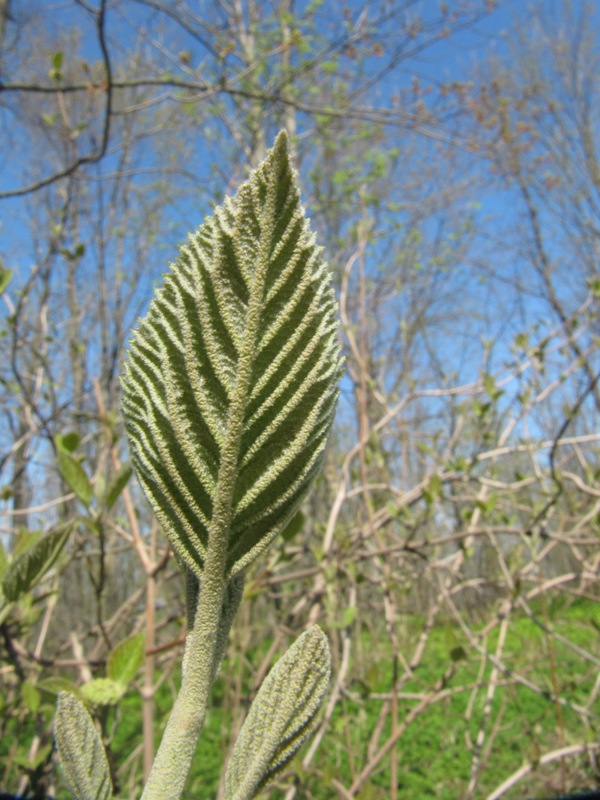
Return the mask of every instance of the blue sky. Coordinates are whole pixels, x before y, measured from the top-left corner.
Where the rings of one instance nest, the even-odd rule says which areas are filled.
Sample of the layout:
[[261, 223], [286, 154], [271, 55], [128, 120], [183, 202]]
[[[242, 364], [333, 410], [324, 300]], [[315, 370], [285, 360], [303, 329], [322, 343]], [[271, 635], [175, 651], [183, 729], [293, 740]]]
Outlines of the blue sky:
[[[456, 178], [477, 181], [478, 192], [465, 195], [451, 227], [442, 228], [442, 216], [430, 215], [420, 228], [420, 235], [432, 240], [439, 234], [449, 242], [469, 216], [476, 230], [473, 247], [464, 259], [454, 264], [455, 291], [446, 299], [467, 317], [477, 311], [470, 327], [431, 332], [438, 360], [449, 374], [458, 372], [461, 380], [473, 379], [482, 369], [484, 349], [480, 335], [500, 342], [487, 368], [501, 371], [503, 362], [511, 358], [509, 345], [514, 335], [539, 319], [541, 327], [553, 323], [542, 316], [543, 305], [532, 296], [503, 295], [504, 285], [474, 268], [475, 256], [486, 260], [509, 281], [522, 270], [513, 250], [505, 246], [504, 230], [512, 227], [518, 207], [514, 187], [504, 187], [491, 175], [487, 161], [456, 151], [456, 164], [464, 164], [464, 172], [457, 171]], [[153, 286], [189, 230], [194, 229], [224, 191], [231, 191], [242, 176], [237, 147], [224, 122], [207, 121], [202, 128], [196, 117], [201, 106], [190, 106], [188, 118], [180, 115], [182, 156], [167, 152], [169, 129], [142, 142], [129, 180], [133, 201], [150, 213], [165, 195], [168, 199], [159, 214], [147, 263], [126, 320], [127, 326], [144, 310]], [[504, 0], [489, 17], [417, 54], [356, 102], [389, 109], [396, 95], [408, 90], [416, 76], [424, 87], [472, 80], [480, 64], [493, 54], [505, 59], [514, 29], [528, 30], [530, 6], [518, 0]], [[134, 47], [178, 74], [186, 74], [177, 63], [178, 54], [186, 53], [192, 65], [204, 63], [201, 48], [180, 30], [172, 41], [157, 24], [157, 16], [132, 1], [108, 5], [107, 25], [116, 69]], [[39, 261], [60, 205], [60, 186], [55, 186], [44, 196], [50, 199], [50, 210], [41, 210], [35, 196], [0, 201], [0, 259], [15, 272], [10, 290], [12, 294]], [[35, 37], [57, 41], [77, 30], [80, 41], [75, 51], [64, 46], [63, 63], [65, 71], [84, 60], [91, 70], [100, 53], [91, 15], [75, 2], [28, 2], [14, 0], [14, 16], [40, 12], [43, 19], [27, 30], [18, 47], [35, 56]], [[0, 163], [0, 192], [27, 183], [30, 157], [44, 175], [55, 167], [39, 140], [35, 150], [19, 130], [19, 113], [36, 113], [32, 105], [9, 112], [0, 105], [0, 132], [10, 156]], [[308, 173], [315, 163], [309, 118], [298, 114], [302, 185], [309, 186]], [[116, 148], [99, 166], [87, 168], [91, 187], [107, 186], [103, 202], [108, 202], [111, 184], [108, 176], [117, 168], [120, 151]], [[400, 233], [370, 246], [367, 270], [375, 274], [392, 258]], [[430, 157], [433, 164], [440, 143], [398, 133], [400, 147], [414, 146], [420, 158]], [[85, 282], [85, 267], [98, 257], [91, 223], [77, 232], [86, 249], [80, 277]], [[339, 4], [327, 0], [318, 11], [322, 32], [326, 34]], [[34, 64], [38, 81], [48, 84], [53, 48]], [[123, 244], [123, 233], [116, 224], [108, 239], [109, 261]], [[82, 152], [88, 152], [100, 136], [98, 128], [81, 132]], [[374, 52], [365, 62], [365, 77], [374, 74], [385, 61]], [[370, 5], [361, 3], [348, 3], [350, 19], [356, 22]], [[412, 166], [400, 160], [393, 178], [401, 182]], [[133, 254], [136, 245], [135, 232], [127, 232], [124, 248]], [[561, 5], [553, 0], [540, 4], [550, 16]], [[401, 303], [390, 304], [390, 326], [395, 322]], [[311, 195], [304, 199], [318, 227], [320, 214], [311, 207]], [[5, 79], [18, 79], [9, 60], [5, 68]], [[388, 128], [384, 149], [394, 145], [394, 132]], [[90, 214], [103, 214], [97, 198], [90, 205]], [[389, 28], [375, 33], [393, 40], [394, 31]], [[175, 60], [160, 50], [167, 40]], [[174, 105], [166, 99], [162, 107], [166, 117]], [[352, 58], [346, 54], [340, 61], [342, 67], [351, 65]], [[351, 388], [348, 379], [342, 386], [349, 400]], [[75, 247], [78, 243], [73, 237], [60, 246]], [[399, 183], [395, 195], [401, 199], [405, 187]], [[60, 302], [61, 285], [57, 282], [54, 289]], [[273, 117], [271, 136], [279, 122]], [[423, 345], [423, 363], [429, 358]]]

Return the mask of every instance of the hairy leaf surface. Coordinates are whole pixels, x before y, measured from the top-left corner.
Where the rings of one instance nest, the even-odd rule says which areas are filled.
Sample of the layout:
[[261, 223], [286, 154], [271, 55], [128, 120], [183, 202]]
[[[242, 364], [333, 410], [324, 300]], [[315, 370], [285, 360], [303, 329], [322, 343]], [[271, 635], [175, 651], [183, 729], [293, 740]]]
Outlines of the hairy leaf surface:
[[305, 495], [321, 461], [332, 422], [341, 367], [337, 336], [336, 303], [327, 267], [301, 206], [295, 175], [289, 160], [286, 136], [282, 132], [263, 163], [240, 188], [236, 196], [225, 201], [184, 246], [132, 338], [122, 380], [124, 412], [136, 473], [178, 556], [197, 574], [201, 573], [209, 546], [217, 536], [227, 549], [226, 569], [231, 576], [240, 573], [271, 541], [286, 524]]
[[237, 739], [228, 764], [225, 783], [225, 800], [248, 800], [288, 762], [304, 742], [314, 727], [316, 715], [328, 686], [330, 674], [330, 653], [327, 638], [316, 624], [301, 635], [270, 672], [259, 690]]
[[102, 742], [91, 718], [85, 707], [75, 696], [62, 692], [58, 699], [57, 710], [54, 725], [54, 735], [62, 766], [71, 789], [78, 800], [109, 800], [112, 796], [112, 789], [108, 763]]

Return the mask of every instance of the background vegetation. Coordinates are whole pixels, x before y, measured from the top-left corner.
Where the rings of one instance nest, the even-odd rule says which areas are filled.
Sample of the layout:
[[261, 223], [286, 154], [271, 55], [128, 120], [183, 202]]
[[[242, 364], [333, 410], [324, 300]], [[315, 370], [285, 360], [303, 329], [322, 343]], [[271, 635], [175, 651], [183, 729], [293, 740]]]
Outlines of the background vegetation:
[[217, 799], [222, 791], [221, 767], [251, 700], [271, 664], [300, 630], [316, 620], [328, 633], [334, 658], [333, 686], [317, 736], [263, 798], [496, 798], [539, 797], [600, 786], [598, 759], [600, 624], [599, 304], [600, 300], [599, 21], [594, 2], [542, 1], [527, 9], [520, 2], [376, 0], [368, 4], [285, 0], [140, 0], [0, 1], [1, 253], [0, 426], [0, 788], [10, 792], [65, 796], [52, 756], [51, 724], [55, 692], [68, 685], [92, 705], [110, 751], [116, 788], [125, 797], [138, 796], [176, 686], [184, 631], [184, 591], [176, 564], [127, 467], [117, 380], [128, 332], [149, 301], [154, 284], [188, 231], [259, 162], [279, 129], [286, 128], [294, 144], [304, 200], [331, 265], [340, 302], [347, 371], [325, 469], [301, 516], [251, 574], [186, 796]]

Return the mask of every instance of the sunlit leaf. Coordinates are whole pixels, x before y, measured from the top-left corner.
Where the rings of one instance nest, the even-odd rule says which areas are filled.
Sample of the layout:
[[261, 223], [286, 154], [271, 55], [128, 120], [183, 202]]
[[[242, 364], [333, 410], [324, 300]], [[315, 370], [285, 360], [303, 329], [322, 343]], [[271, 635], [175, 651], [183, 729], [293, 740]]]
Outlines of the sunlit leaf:
[[229, 575], [239, 574], [263, 551], [293, 516], [320, 466], [333, 417], [341, 368], [337, 331], [336, 303], [328, 270], [300, 203], [295, 173], [290, 164], [285, 133], [280, 135], [265, 160], [233, 198], [227, 199], [188, 241], [134, 334], [122, 379], [124, 414], [136, 473], [177, 554], [195, 574], [201, 574], [211, 536], [225, 541]]
[[58, 467], [62, 477], [69, 487], [83, 503], [87, 506], [91, 500], [92, 492], [92, 488], [84, 469], [79, 462], [74, 459], [67, 451], [61, 448], [57, 448], [56, 454]]
[[21, 686], [21, 695], [24, 706], [32, 713], [35, 713], [39, 708], [41, 700], [41, 696], [37, 687], [30, 681], [26, 679]]
[[63, 435], [60, 434], [56, 436], [54, 440], [57, 447], [69, 453], [73, 453], [78, 446], [81, 440], [80, 434], [76, 431], [71, 431]]
[[316, 715], [328, 686], [330, 674], [330, 654], [327, 639], [318, 626], [313, 626], [295, 642], [270, 672], [259, 690], [237, 739], [229, 761], [226, 775], [225, 800], [249, 800], [277, 772], [282, 768], [297, 751], [313, 729]]
[[58, 700], [54, 728], [54, 734], [61, 764], [70, 787], [77, 800], [109, 800], [112, 796], [112, 788], [108, 763], [102, 741], [86, 708], [75, 696], [65, 693], [61, 693]]
[[104, 495], [104, 503], [107, 508], [111, 508], [123, 491], [131, 477], [132, 471], [131, 463], [127, 463], [123, 464], [109, 484]]
[[89, 704], [95, 706], [105, 706], [116, 705], [124, 694], [124, 688], [121, 683], [109, 678], [94, 678], [81, 686], [79, 692], [80, 696]]
[[13, 602], [32, 589], [54, 564], [65, 544], [72, 529], [72, 525], [66, 525], [33, 542], [29, 547], [14, 557], [5, 570], [1, 583], [2, 591], [7, 600]]
[[118, 644], [111, 652], [107, 664], [107, 677], [112, 680], [126, 687], [135, 676], [142, 665], [144, 660], [145, 641], [145, 637], [143, 633], [139, 633], [126, 639]]
[[13, 273], [12, 270], [0, 266], [0, 296], [4, 293], [8, 286], [12, 278]]

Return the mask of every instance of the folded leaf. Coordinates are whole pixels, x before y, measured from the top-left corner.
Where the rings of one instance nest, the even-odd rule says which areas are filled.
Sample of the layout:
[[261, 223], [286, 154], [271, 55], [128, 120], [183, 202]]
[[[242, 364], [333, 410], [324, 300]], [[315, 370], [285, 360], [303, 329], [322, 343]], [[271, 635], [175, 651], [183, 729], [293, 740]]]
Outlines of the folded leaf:
[[227, 199], [187, 242], [133, 336], [122, 378], [123, 408], [135, 471], [178, 556], [198, 575], [202, 572], [211, 537], [219, 537], [227, 551], [226, 569], [230, 576], [238, 574], [263, 551], [294, 514], [319, 467], [332, 422], [341, 367], [337, 334], [336, 303], [328, 270], [301, 206], [295, 175], [289, 160], [286, 135], [282, 132], [263, 163], [233, 197]]
[[313, 626], [301, 636], [273, 668], [263, 683], [253, 703], [235, 744], [226, 772], [225, 800], [249, 800], [292, 757], [312, 731], [316, 715], [328, 686], [330, 674], [330, 654], [327, 639], [318, 626]]
[[62, 692], [59, 696], [54, 726], [54, 735], [62, 766], [69, 785], [77, 800], [109, 800], [112, 796], [112, 788], [108, 764], [103, 744], [91, 718], [84, 705], [73, 695]]

